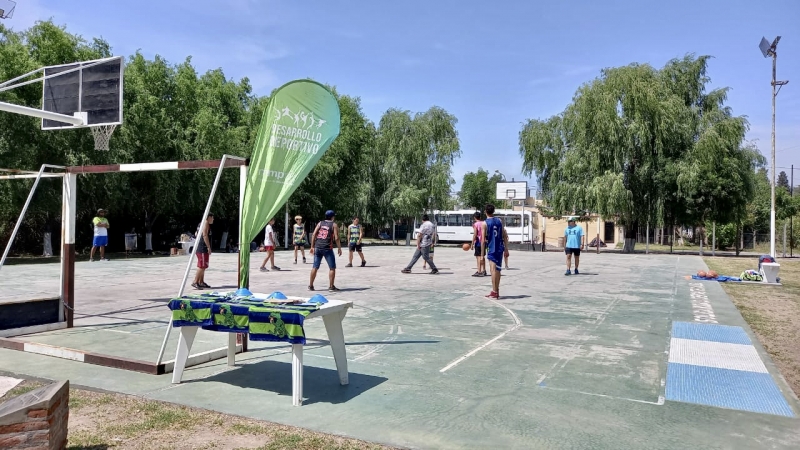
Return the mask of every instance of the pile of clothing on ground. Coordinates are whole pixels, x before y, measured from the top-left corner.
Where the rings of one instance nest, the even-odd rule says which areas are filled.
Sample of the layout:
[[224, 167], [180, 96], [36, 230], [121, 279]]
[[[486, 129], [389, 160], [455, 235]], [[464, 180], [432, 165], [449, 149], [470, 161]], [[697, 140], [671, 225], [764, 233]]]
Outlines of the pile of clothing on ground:
[[761, 273], [761, 265], [764, 263], [772, 263], [776, 260], [769, 255], [761, 255], [759, 258], [758, 270], [748, 269], [742, 272], [739, 277], [735, 277], [720, 275], [715, 271], [711, 270], [707, 271], [698, 271], [696, 275], [692, 275], [692, 279], [699, 280], [705, 280], [725, 282], [730, 281], [740, 282], [742, 281], [763, 282], [763, 277]]

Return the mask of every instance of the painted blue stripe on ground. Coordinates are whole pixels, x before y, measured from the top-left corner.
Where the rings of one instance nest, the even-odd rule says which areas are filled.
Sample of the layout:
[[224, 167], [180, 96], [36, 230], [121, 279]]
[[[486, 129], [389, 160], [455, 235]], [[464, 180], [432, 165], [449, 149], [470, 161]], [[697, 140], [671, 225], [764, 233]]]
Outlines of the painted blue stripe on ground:
[[769, 374], [673, 363], [668, 363], [665, 399], [675, 401], [791, 417], [795, 417], [794, 413], [775, 383]]
[[672, 331], [672, 337], [675, 338], [710, 341], [726, 343], [751, 345], [752, 343], [748, 335], [741, 327], [711, 324], [684, 322], [673, 322]]

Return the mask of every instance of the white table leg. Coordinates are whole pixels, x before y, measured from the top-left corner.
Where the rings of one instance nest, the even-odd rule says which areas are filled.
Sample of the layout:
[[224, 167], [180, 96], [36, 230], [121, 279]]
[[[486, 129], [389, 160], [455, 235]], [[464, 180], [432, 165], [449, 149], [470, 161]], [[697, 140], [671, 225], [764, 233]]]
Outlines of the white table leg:
[[344, 337], [343, 333], [342, 322], [346, 314], [346, 308], [340, 312], [323, 316], [324, 323], [326, 328], [340, 380], [341, 385], [349, 385], [349, 378]]
[[301, 406], [303, 399], [303, 345], [299, 344], [292, 344], [292, 381], [293, 403], [294, 406]]
[[181, 382], [183, 372], [195, 337], [199, 327], [193, 327], [185, 326], [180, 328], [180, 332], [173, 372], [172, 383], [176, 384]]
[[236, 344], [236, 333], [227, 333], [228, 335], [227, 361], [228, 366], [235, 366]]

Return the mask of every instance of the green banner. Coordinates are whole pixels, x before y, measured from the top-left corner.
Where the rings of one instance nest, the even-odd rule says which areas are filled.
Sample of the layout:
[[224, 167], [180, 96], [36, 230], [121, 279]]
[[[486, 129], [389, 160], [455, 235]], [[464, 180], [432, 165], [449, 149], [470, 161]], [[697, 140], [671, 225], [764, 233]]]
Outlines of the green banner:
[[263, 115], [249, 167], [243, 202], [242, 220], [240, 226], [241, 245], [239, 251], [240, 262], [239, 287], [248, 287], [249, 280], [250, 243], [285, 203], [334, 141], [340, 132], [340, 111], [337, 101], [329, 90], [319, 83], [308, 80], [297, 80], [285, 84], [274, 93]]

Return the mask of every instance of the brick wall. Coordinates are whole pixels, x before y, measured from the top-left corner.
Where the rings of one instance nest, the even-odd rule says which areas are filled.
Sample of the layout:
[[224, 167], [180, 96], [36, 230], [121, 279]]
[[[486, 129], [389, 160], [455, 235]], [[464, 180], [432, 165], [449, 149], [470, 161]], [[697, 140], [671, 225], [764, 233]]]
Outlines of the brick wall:
[[0, 405], [0, 449], [17, 450], [41, 450], [66, 449], [69, 411], [69, 381], [63, 381], [42, 387], [12, 399]]

